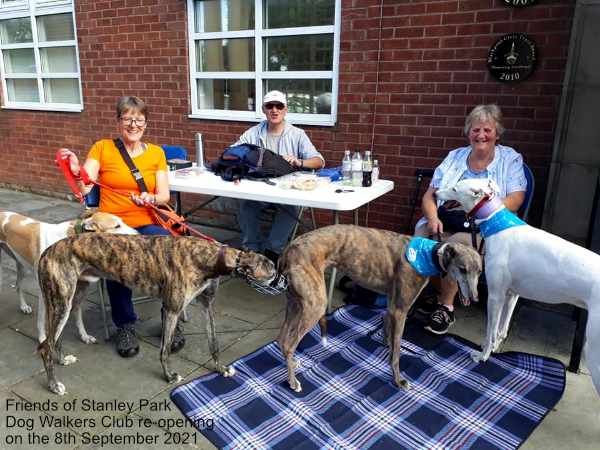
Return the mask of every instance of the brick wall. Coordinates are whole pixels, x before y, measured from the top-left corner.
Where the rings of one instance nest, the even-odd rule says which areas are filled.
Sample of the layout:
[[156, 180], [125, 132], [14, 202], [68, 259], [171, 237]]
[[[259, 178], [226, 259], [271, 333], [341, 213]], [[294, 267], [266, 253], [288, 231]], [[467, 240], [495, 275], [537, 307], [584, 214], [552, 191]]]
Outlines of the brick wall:
[[[342, 27], [338, 124], [334, 127], [304, 127], [331, 165], [340, 163], [344, 149], [371, 148], [381, 165], [381, 175], [396, 182], [396, 190], [369, 206], [368, 225], [404, 231], [414, 188], [414, 170], [418, 167], [435, 167], [448, 152], [466, 142], [461, 130], [465, 116], [475, 104], [494, 102], [502, 107], [508, 130], [502, 141], [520, 151], [534, 171], [537, 184], [532, 214], [534, 222], [541, 214], [567, 54], [574, 1], [546, 0], [528, 8], [509, 8], [500, 0], [382, 0], [353, 0], [342, 0]], [[0, 111], [0, 136], [4, 147], [0, 176], [1, 184], [42, 191], [68, 192], [52, 161], [56, 149], [64, 145], [77, 150], [83, 159], [93, 141], [115, 134], [114, 104], [118, 95], [135, 94], [147, 100], [150, 110], [147, 140], [157, 143], [183, 145], [193, 152], [193, 133], [203, 132], [207, 159], [213, 158], [251, 124], [190, 119], [185, 2], [181, 0], [75, 1], [85, 110], [78, 114], [7, 110]], [[524, 31], [538, 43], [538, 69], [525, 83], [505, 85], [493, 80], [486, 69], [488, 49], [502, 34]], [[331, 219], [321, 213], [321, 221]]]

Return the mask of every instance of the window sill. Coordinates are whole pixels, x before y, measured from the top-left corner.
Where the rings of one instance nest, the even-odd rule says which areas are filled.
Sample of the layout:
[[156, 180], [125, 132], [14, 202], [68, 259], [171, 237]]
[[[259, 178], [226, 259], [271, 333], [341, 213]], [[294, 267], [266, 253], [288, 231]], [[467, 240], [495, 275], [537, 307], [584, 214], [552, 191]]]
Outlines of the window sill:
[[[213, 120], [223, 121], [252, 122], [259, 123], [267, 118], [264, 116], [258, 117], [254, 115], [237, 112], [237, 114], [231, 114], [225, 115], [219, 112], [220, 113], [197, 113], [187, 115], [190, 119]], [[287, 113], [286, 118], [291, 124], [298, 125], [320, 126], [331, 127], [335, 126], [335, 119], [328, 115], [323, 115], [315, 117], [310, 117], [316, 115]]]
[[66, 112], [79, 113], [83, 111], [83, 106], [79, 105], [68, 106], [66, 105], [57, 106], [51, 105], [10, 105], [2, 105], [2, 110], [34, 110], [52, 112]]

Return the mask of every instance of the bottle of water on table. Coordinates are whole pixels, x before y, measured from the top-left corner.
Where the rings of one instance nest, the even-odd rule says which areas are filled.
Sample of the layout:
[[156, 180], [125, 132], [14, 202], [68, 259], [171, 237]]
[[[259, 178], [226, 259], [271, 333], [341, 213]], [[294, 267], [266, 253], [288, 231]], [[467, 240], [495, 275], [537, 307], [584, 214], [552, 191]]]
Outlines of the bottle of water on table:
[[352, 185], [352, 161], [351, 156], [349, 150], [345, 150], [344, 155], [342, 162], [342, 185]]
[[354, 154], [352, 160], [352, 185], [356, 187], [362, 186], [362, 176], [363, 178], [362, 169], [362, 158], [360, 153], [357, 149]]
[[379, 167], [378, 160], [374, 160], [373, 163], [372, 173], [371, 177], [372, 181], [372, 184], [374, 184], [378, 181], [379, 177]]

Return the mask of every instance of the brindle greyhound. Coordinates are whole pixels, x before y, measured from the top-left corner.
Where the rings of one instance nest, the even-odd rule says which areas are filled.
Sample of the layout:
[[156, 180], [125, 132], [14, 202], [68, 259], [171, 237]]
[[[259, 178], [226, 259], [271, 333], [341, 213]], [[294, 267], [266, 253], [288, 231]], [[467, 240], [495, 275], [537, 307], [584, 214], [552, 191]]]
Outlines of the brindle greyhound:
[[[324, 317], [327, 301], [324, 271], [328, 266], [334, 266], [347, 274], [360, 285], [389, 296], [385, 324], [386, 340], [391, 347], [390, 358], [394, 380], [398, 387], [409, 388], [409, 383], [400, 376], [399, 362], [402, 336], [408, 311], [430, 278], [418, 274], [405, 257], [405, 250], [412, 237], [388, 231], [349, 225], [335, 225], [318, 229], [303, 235], [293, 241], [285, 251], [280, 262], [280, 268], [288, 279], [288, 297], [286, 313], [278, 341], [287, 362], [289, 386], [296, 392], [301, 392], [301, 386], [294, 373], [297, 364], [293, 356], [298, 344], [308, 331], [319, 321], [324, 338], [326, 323]], [[447, 273], [458, 282], [462, 296], [477, 302], [477, 281], [482, 269], [481, 258], [474, 249], [457, 243], [446, 243], [438, 246], [432, 256]]]
[[222, 366], [219, 361], [219, 351], [215, 328], [213, 305], [220, 275], [234, 273], [242, 277], [250, 276], [268, 285], [277, 275], [273, 263], [264, 256], [251, 252], [245, 252], [193, 237], [155, 236], [131, 236], [90, 234], [64, 239], [51, 246], [41, 257], [38, 268], [38, 276], [46, 308], [45, 334], [46, 338], [38, 347], [45, 366], [50, 390], [60, 396], [66, 392], [64, 385], [55, 379], [53, 364], [53, 352], [58, 351], [59, 361], [67, 365], [77, 359], [71, 355], [63, 356], [59, 339], [73, 305], [82, 300], [89, 278], [102, 277], [112, 279], [150, 295], [162, 299], [164, 309], [160, 355], [164, 376], [168, 383], [181, 380], [177, 373], [169, 371], [168, 362], [171, 343], [178, 316], [191, 300], [198, 296], [207, 316], [207, 330], [209, 346], [217, 371], [226, 377], [235, 374], [233, 368]]

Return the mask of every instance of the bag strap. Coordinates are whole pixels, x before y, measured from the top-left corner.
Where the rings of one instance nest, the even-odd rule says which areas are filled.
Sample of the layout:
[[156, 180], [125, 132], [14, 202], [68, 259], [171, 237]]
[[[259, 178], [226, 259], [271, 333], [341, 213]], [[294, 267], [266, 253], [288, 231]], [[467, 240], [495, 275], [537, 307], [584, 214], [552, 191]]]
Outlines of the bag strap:
[[113, 140], [123, 159], [128, 167], [140, 189], [140, 192], [148, 192], [147, 188], [142, 175], [128, 153], [125, 147], [123, 142], [119, 137]]

